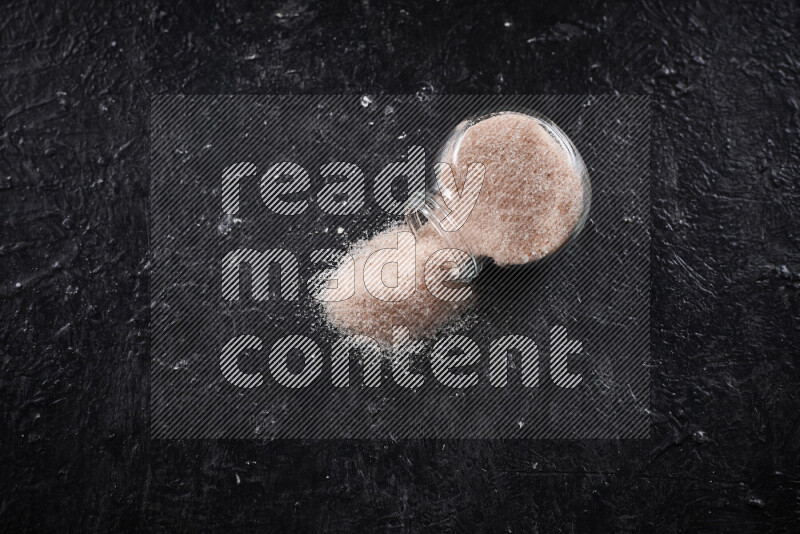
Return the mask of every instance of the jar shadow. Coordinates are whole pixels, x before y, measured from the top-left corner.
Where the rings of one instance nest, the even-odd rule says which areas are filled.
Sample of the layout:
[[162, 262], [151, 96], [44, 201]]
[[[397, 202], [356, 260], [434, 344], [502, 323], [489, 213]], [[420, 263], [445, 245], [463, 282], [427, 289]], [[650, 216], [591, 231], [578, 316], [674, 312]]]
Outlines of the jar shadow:
[[483, 265], [481, 273], [471, 284], [477, 297], [477, 309], [484, 309], [500, 307], [506, 310], [506, 314], [514, 312], [522, 305], [530, 305], [532, 298], [541, 293], [554, 281], [555, 265], [560, 255], [558, 252], [530, 264], [510, 266], [499, 266], [489, 258], [483, 259]]

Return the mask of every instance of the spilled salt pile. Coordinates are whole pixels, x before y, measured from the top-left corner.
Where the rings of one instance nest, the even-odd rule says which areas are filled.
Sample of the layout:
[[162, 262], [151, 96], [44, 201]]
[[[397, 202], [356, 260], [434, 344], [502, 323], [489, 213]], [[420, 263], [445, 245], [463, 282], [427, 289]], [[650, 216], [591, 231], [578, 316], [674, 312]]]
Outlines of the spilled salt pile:
[[[348, 333], [368, 336], [385, 345], [391, 344], [394, 326], [407, 328], [412, 339], [432, 334], [469, 306], [471, 295], [461, 287], [447, 282], [454, 266], [461, 258], [453, 255], [439, 234], [430, 227], [423, 228], [418, 234], [414, 251], [405, 251], [401, 239], [414, 239], [408, 226], [401, 222], [374, 236], [371, 240], [356, 244], [349, 252], [354, 261], [354, 265], [348, 259], [339, 265], [333, 278], [337, 281], [336, 288], [322, 287], [318, 296], [323, 302], [327, 319], [332, 326]], [[384, 268], [365, 275], [365, 266], [371, 257], [379, 260], [373, 254], [396, 248], [413, 261], [409, 263], [387, 263]], [[337, 297], [332, 292], [354, 280], [355, 287], [348, 287], [345, 293], [353, 295], [343, 300], [326, 300]], [[414, 283], [404, 291], [397, 283], [402, 280]]]

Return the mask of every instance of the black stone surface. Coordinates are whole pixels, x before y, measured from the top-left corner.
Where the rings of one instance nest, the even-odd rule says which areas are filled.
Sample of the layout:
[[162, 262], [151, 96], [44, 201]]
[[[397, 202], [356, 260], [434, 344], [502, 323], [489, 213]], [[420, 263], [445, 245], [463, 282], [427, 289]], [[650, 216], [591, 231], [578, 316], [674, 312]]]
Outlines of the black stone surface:
[[[796, 2], [721, 2], [700, 0], [679, 8], [657, 3], [594, 2], [508, 5], [421, 1], [398, 4], [365, 0], [359, 3], [255, 2], [14, 2], [0, 7], [0, 233], [0, 442], [0, 528], [5, 531], [284, 531], [793, 532], [800, 521], [800, 375], [798, 365], [800, 303], [799, 180], [800, 77], [799, 8]], [[150, 95], [163, 93], [499, 93], [651, 94], [652, 98], [652, 438], [638, 441], [164, 442], [148, 439], [148, 118]]]

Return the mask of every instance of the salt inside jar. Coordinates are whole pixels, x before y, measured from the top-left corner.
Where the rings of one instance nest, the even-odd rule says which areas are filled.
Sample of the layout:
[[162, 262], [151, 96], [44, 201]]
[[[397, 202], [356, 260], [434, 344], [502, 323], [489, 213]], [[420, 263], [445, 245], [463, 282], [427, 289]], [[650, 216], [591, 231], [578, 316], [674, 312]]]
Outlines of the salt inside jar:
[[[436, 161], [440, 162], [425, 193], [409, 202], [410, 210], [405, 219], [415, 233], [429, 224], [453, 247], [468, 252], [470, 259], [460, 266], [460, 278], [465, 281], [474, 280], [489, 257], [500, 266], [524, 265], [553, 254], [581, 230], [588, 216], [591, 200], [591, 187], [587, 169], [576, 147], [565, 133], [550, 120], [538, 114], [503, 111], [463, 121], [455, 128], [440, 150]], [[483, 182], [478, 192], [474, 190], [480, 171], [469, 167], [477, 163], [483, 166]], [[474, 199], [469, 195], [471, 187], [478, 198]]]

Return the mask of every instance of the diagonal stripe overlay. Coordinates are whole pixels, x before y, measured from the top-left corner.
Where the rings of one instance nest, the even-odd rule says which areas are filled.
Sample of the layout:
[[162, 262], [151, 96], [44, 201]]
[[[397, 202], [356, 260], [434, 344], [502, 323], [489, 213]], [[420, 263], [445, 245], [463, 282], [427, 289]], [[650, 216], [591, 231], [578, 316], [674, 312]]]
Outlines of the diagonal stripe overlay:
[[[644, 96], [521, 95], [513, 96], [438, 96], [423, 100], [410, 96], [205, 96], [154, 96], [151, 105], [151, 429], [153, 438], [245, 438], [249, 439], [318, 438], [643, 438], [649, 435], [650, 169], [649, 98]], [[312, 295], [311, 281], [354, 242], [369, 237], [403, 216], [395, 208], [432, 176], [436, 152], [453, 127], [464, 119], [500, 110], [533, 111], [550, 118], [568, 134], [586, 162], [592, 185], [592, 208], [585, 228], [570, 244], [551, 257], [521, 268], [502, 269], [489, 264], [473, 284], [477, 304], [436, 336], [392, 352], [366, 338], [349, 339], [328, 328]], [[390, 190], [376, 186], [376, 178], [390, 165], [425, 169], [424, 181], [396, 179]], [[465, 363], [451, 376], [447, 370], [458, 361]]]

